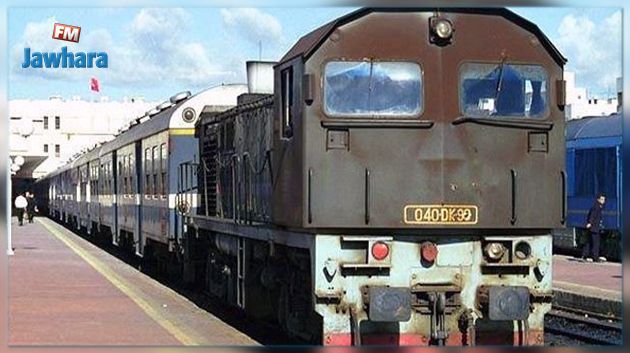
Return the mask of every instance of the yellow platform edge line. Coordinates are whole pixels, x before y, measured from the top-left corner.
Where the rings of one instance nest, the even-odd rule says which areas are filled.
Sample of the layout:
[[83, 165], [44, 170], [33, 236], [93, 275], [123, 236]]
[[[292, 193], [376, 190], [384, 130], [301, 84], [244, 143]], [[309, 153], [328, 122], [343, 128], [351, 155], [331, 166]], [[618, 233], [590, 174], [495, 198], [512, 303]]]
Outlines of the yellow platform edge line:
[[148, 302], [141, 298], [139, 293], [131, 287], [129, 283], [117, 275], [106, 265], [83, 249], [77, 244], [59, 231], [47, 220], [36, 219], [39, 223], [47, 229], [50, 233], [67, 246], [128, 297], [133, 301], [152, 319], [184, 345], [200, 345], [199, 343], [154, 309], [151, 306]]

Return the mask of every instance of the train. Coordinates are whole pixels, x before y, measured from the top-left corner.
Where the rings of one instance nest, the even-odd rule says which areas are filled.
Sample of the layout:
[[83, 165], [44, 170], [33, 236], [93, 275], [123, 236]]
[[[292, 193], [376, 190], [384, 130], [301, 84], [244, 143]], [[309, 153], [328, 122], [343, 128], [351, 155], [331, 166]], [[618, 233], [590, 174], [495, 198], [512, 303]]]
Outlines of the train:
[[173, 253], [176, 238], [181, 236], [181, 226], [178, 227], [175, 211], [175, 194], [177, 190], [177, 170], [179, 165], [195, 154], [198, 142], [193, 138], [195, 122], [198, 114], [205, 110], [225, 110], [236, 105], [237, 96], [247, 91], [247, 85], [234, 84], [214, 87], [193, 96], [187, 91], [176, 94], [143, 115], [130, 121], [114, 139], [106, 143], [98, 144], [70, 162], [37, 181], [34, 186], [36, 194], [45, 198], [42, 209], [44, 213], [74, 229], [133, 252], [136, 256], [143, 257], [145, 251], [167, 256]]
[[609, 259], [620, 260], [622, 256], [623, 226], [622, 209], [623, 151], [622, 144], [623, 138], [622, 127], [623, 115], [618, 113], [607, 116], [589, 116], [568, 121], [566, 125], [566, 164], [568, 179], [568, 195], [567, 228], [554, 231], [554, 248], [567, 253], [577, 255], [581, 255], [581, 249], [587, 240], [588, 233], [585, 228], [587, 215], [598, 193], [605, 193], [607, 200], [603, 211], [604, 223], [604, 229], [600, 249], [601, 255]]
[[[246, 92], [231, 91], [229, 102], [210, 102], [210, 96], [176, 95], [115, 138], [85, 154], [35, 183], [47, 200], [49, 216], [126, 250], [152, 268], [162, 270], [258, 320], [274, 322], [289, 336], [311, 343], [333, 346], [382, 344], [389, 345], [544, 345], [544, 318], [552, 302], [552, 230], [565, 227], [567, 221], [563, 66], [567, 60], [536, 25], [504, 8], [363, 8], [331, 21], [301, 37], [277, 63], [252, 63]], [[267, 72], [268, 84], [260, 83]]]

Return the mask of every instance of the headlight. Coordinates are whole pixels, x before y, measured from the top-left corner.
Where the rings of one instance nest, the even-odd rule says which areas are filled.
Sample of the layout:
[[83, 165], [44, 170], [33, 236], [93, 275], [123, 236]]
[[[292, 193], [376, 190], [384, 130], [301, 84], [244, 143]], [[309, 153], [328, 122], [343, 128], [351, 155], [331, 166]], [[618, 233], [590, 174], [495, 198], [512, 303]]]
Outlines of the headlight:
[[193, 108], [187, 107], [189, 108], [184, 109], [182, 113], [182, 118], [185, 122], [190, 123], [194, 121], [196, 116], [195, 111]]
[[436, 35], [442, 39], [447, 39], [451, 37], [453, 32], [452, 25], [448, 20], [444, 19], [441, 19], [436, 22], [435, 27], [435, 31]]
[[506, 249], [504, 245], [500, 243], [494, 242], [495, 243], [490, 243], [485, 246], [485, 253], [488, 259], [492, 260], [493, 261], [497, 261], [499, 260], [505, 255]]
[[515, 255], [518, 259], [523, 260], [524, 260], [530, 257], [532, 251], [531, 247], [527, 242], [524, 241], [518, 242], [515, 247]]
[[435, 44], [441, 46], [447, 45], [451, 43], [454, 33], [453, 23], [449, 20], [442, 17], [434, 16], [429, 19], [429, 36], [430, 42]]

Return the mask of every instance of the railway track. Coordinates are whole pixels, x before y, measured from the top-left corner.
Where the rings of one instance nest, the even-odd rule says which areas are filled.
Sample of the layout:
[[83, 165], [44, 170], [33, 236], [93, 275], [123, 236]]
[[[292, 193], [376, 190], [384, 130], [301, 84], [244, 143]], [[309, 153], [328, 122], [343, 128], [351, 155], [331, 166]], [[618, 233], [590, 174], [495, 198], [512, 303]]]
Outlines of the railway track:
[[554, 346], [581, 345], [621, 345], [623, 342], [623, 325], [618, 319], [597, 314], [588, 314], [567, 310], [552, 309], [547, 315], [545, 319], [546, 340], [548, 345]]

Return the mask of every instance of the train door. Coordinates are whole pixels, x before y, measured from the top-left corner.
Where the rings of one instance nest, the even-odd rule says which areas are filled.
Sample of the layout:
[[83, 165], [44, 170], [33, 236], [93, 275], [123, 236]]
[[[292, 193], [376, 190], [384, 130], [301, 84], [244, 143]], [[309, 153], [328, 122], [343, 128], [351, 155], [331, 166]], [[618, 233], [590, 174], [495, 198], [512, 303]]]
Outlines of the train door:
[[112, 226], [112, 242], [116, 245], [118, 245], [117, 231], [118, 227], [118, 180], [117, 155], [116, 151], [112, 151], [112, 158], [111, 162], [112, 172], [110, 175], [111, 179], [111, 185], [112, 203], [112, 207], [111, 211], [113, 228]]
[[142, 145], [141, 141], [136, 141], [134, 155], [131, 172], [133, 176], [131, 185], [132, 189], [132, 194], [134, 198], [134, 209], [135, 221], [134, 242], [136, 246], [136, 255], [143, 257], [144, 251], [144, 241], [142, 233], [142, 203], [143, 198], [141, 197], [142, 193]]
[[81, 168], [77, 166], [76, 171], [76, 184], [75, 188], [76, 192], [75, 199], [75, 211], [76, 221], [75, 228], [80, 231], [82, 214], [81, 205], [83, 201], [84, 190], [83, 189]]
[[100, 161], [96, 159], [95, 164], [93, 171], [94, 172], [93, 179], [93, 200], [94, 204], [92, 205], [90, 211], [92, 223], [96, 223], [96, 231], [100, 231], [100, 201], [101, 203], [99, 184]]
[[87, 227], [86, 221], [88, 216], [87, 205], [88, 207], [89, 197], [88, 169], [87, 164], [85, 166], [81, 166], [79, 170], [80, 172], [80, 192], [79, 211], [79, 221], [78, 230], [84, 225]]
[[91, 223], [91, 216], [90, 209], [92, 196], [91, 193], [91, 176], [90, 172], [91, 164], [88, 163], [85, 170], [85, 183], [86, 189], [85, 196], [86, 194], [84, 210], [85, 214], [84, 216], [86, 229], [90, 233]]

